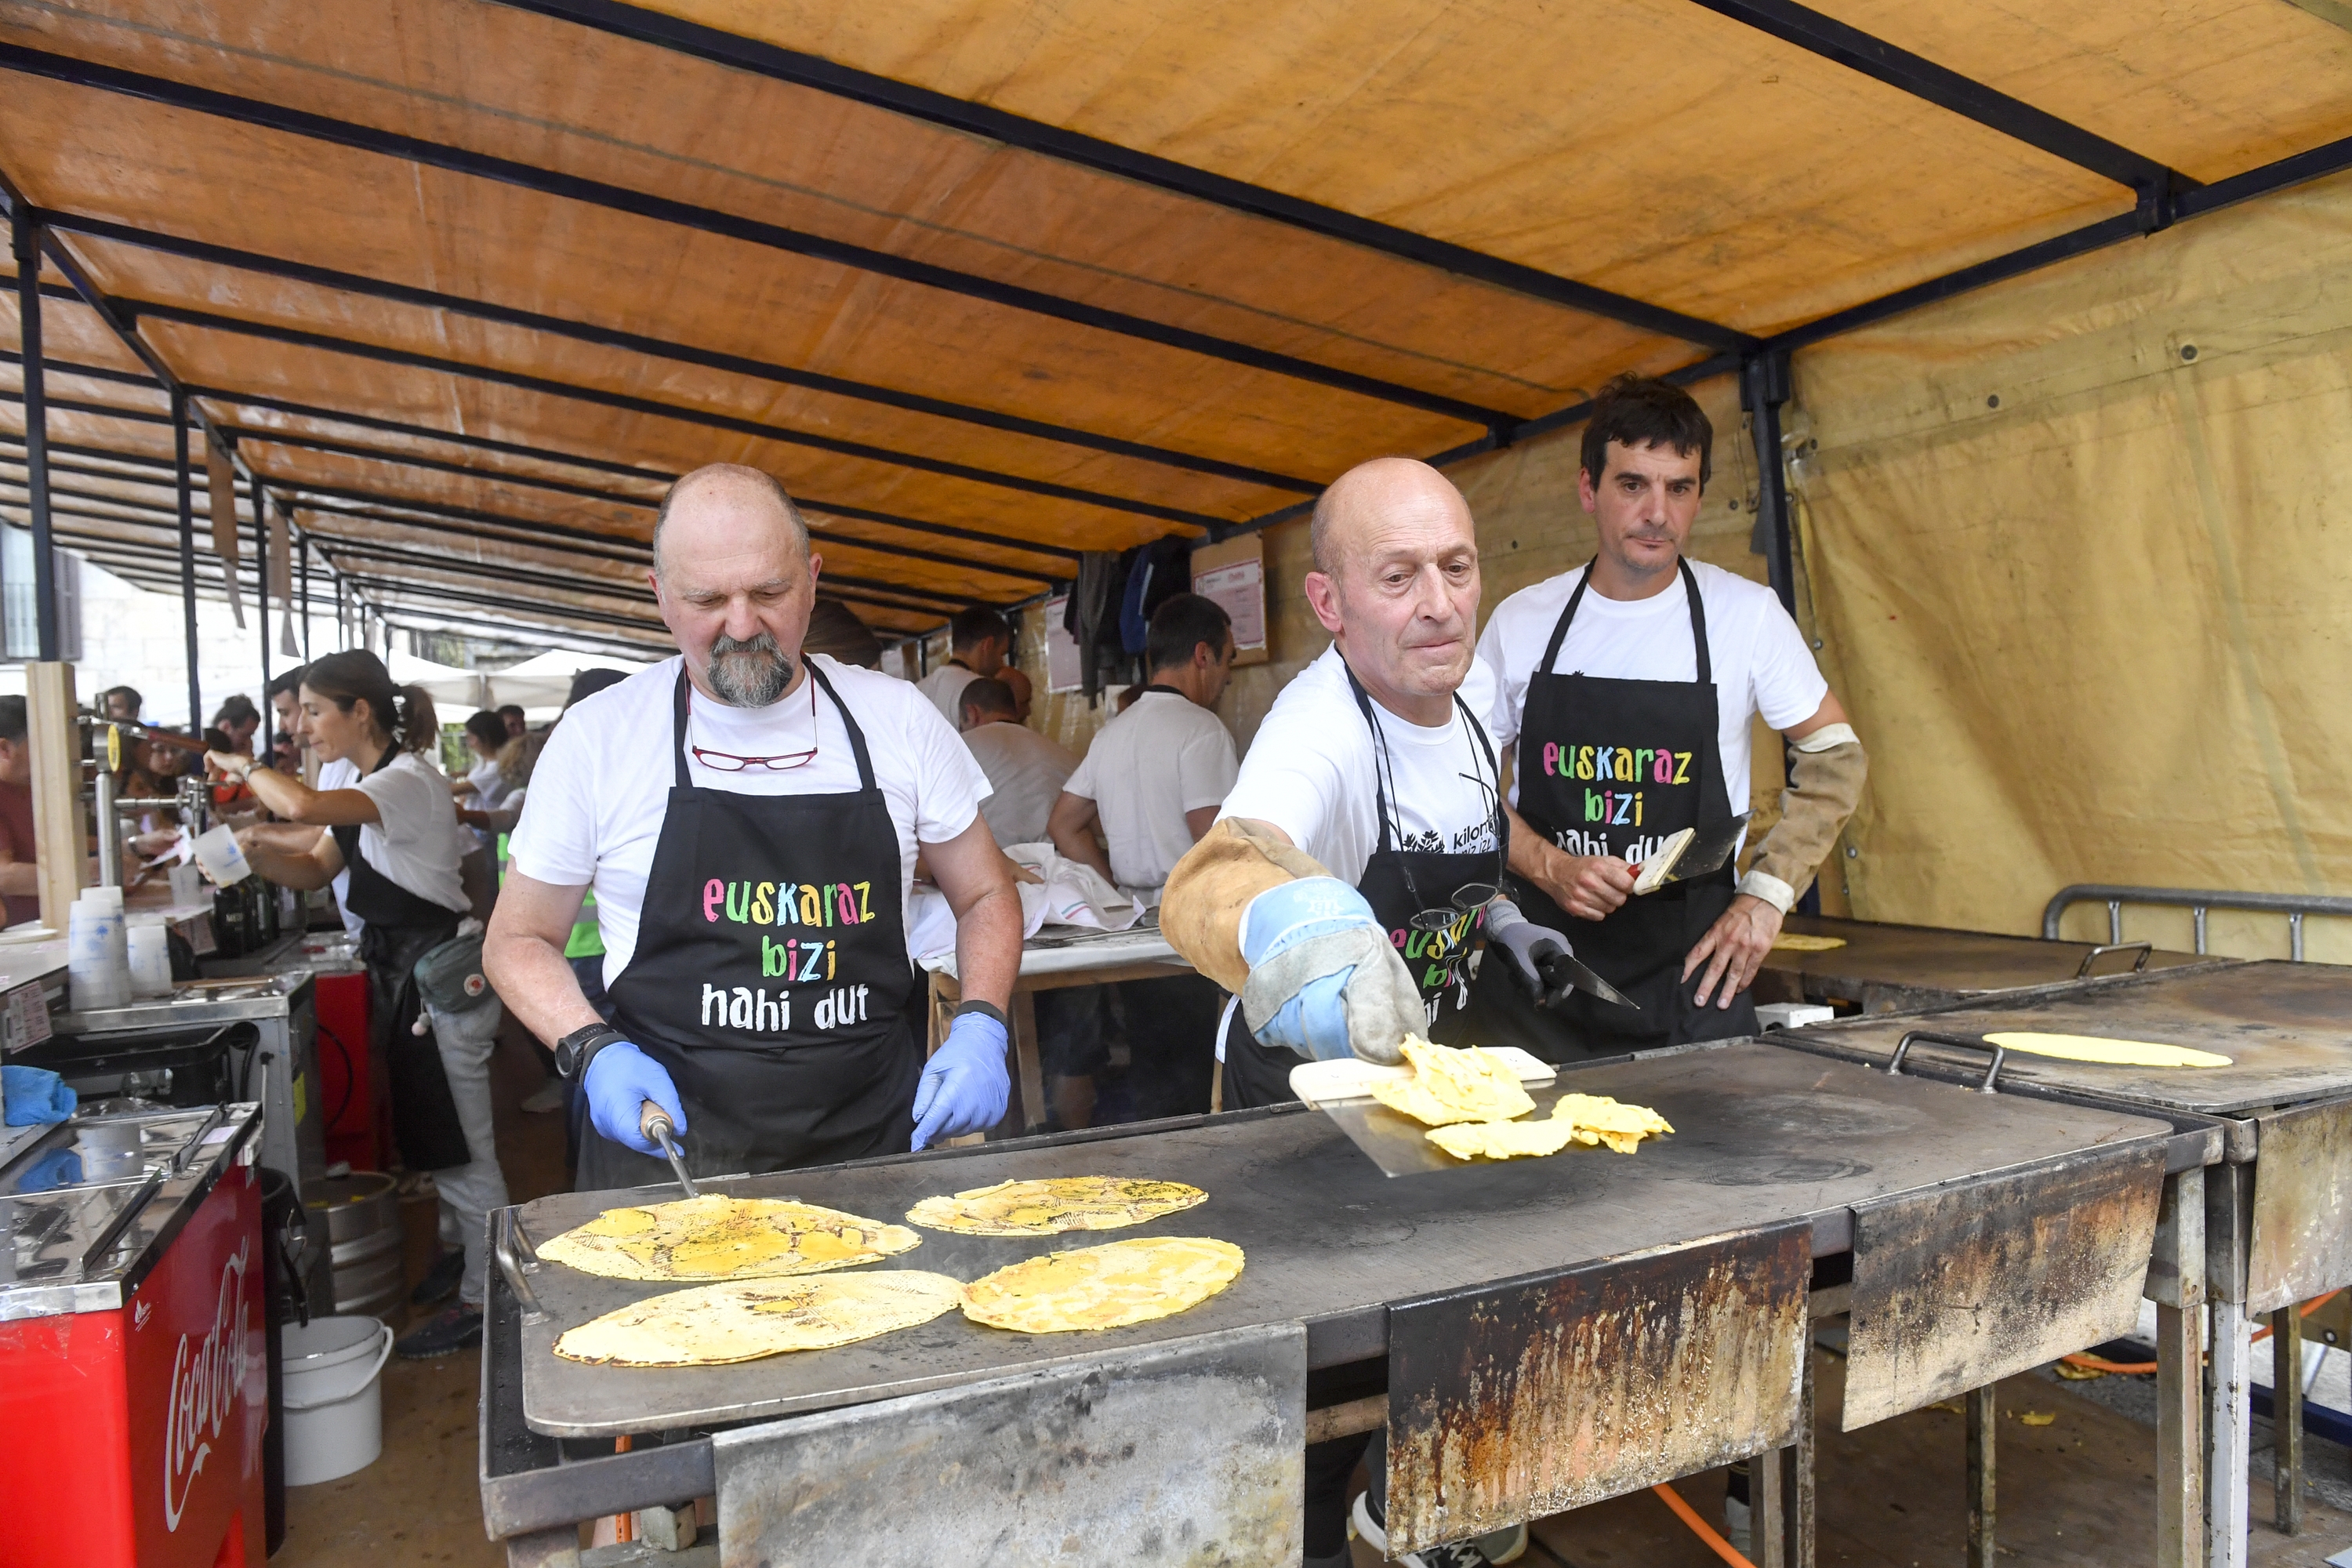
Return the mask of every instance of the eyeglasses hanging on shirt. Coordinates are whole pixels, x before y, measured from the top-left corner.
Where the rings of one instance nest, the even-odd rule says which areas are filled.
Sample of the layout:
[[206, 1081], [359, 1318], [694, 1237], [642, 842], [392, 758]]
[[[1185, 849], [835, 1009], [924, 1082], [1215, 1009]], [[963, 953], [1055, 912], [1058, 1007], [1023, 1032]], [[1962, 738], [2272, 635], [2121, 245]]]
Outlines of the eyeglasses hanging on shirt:
[[[812, 746], [804, 751], [761, 756], [747, 756], [690, 744], [688, 750], [696, 763], [712, 771], [725, 773], [739, 773], [756, 768], [782, 772], [804, 766], [817, 756], [819, 750], [816, 742], [815, 681], [804, 681], [809, 692]], [[690, 736], [692, 694], [689, 690], [689, 732]]]
[[[1411, 872], [1409, 860], [1400, 859], [1399, 868], [1410, 896], [1419, 908], [1406, 921], [1411, 930], [1426, 933], [1447, 931], [1498, 896], [1505, 866], [1507, 838], [1499, 782], [1499, 769], [1486, 731], [1456, 691], [1453, 700], [1474, 742], [1473, 772], [1457, 775], [1474, 784], [1490, 803], [1489, 829], [1495, 845], [1496, 865], [1493, 881], [1465, 883], [1454, 889], [1444, 905], [1434, 905], [1420, 890]], [[1385, 836], [1391, 832], [1401, 846], [1403, 838], [1401, 815], [1391, 822], [1389, 802], [1396, 798], [1393, 762], [1385, 733], [1375, 715], [1368, 693], [1350, 668], [1347, 671], [1349, 684], [1375, 741], [1376, 806]], [[1481, 754], [1492, 781], [1475, 772]]]

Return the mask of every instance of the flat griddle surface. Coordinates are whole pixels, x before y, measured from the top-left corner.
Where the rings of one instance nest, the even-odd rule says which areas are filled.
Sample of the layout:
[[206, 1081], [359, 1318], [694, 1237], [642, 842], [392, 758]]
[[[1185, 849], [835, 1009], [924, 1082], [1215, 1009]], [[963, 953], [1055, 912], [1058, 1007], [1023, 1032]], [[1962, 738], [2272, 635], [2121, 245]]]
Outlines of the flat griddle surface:
[[[2093, 945], [2008, 935], [1791, 914], [1783, 924], [1786, 932], [1843, 938], [1848, 945], [1825, 952], [1772, 951], [1763, 965], [1771, 972], [1805, 977], [1808, 993], [1847, 995], [1858, 1000], [1866, 986], [1947, 992], [1961, 996], [2073, 981]], [[2158, 951], [2149, 957], [2149, 971], [2214, 963], [2219, 961], [2199, 954]], [[2101, 958], [2094, 974], [2126, 973], [2137, 954], [2123, 952]]]
[[[2159, 974], [1904, 1017], [1855, 1019], [1804, 1029], [1805, 1047], [1883, 1064], [1908, 1028], [1973, 1037], [2000, 1030], [2063, 1033], [2176, 1044], [2231, 1056], [2228, 1068], [2161, 1069], [2072, 1062], [2011, 1053], [2002, 1077], [2062, 1091], [2090, 1093], [2157, 1110], [2226, 1115], [2352, 1092], [2352, 966], [2266, 961]], [[1980, 1065], [1990, 1058], [1922, 1043], [1913, 1047], [1914, 1059]]]
[[[1029, 1239], [964, 1237], [924, 1230], [922, 1246], [876, 1267], [932, 1270], [967, 1280], [1033, 1254], [1137, 1236], [1210, 1236], [1242, 1246], [1247, 1268], [1225, 1292], [1178, 1317], [1116, 1331], [1031, 1336], [976, 1326], [957, 1314], [857, 1345], [702, 1370], [588, 1367], [552, 1355], [561, 1331], [670, 1287], [598, 1279], [548, 1262], [530, 1277], [550, 1321], [522, 1329], [525, 1420], [544, 1434], [585, 1436], [698, 1426], [903, 1395], [1083, 1355], [1233, 1327], [1297, 1320], [1310, 1323], [1310, 1354], [1336, 1362], [1381, 1353], [1388, 1302], [1707, 1237], [2168, 1130], [2134, 1116], [2017, 1098], [1989, 1097], [1750, 1041], [1573, 1070], [1559, 1085], [1654, 1106], [1679, 1130], [1629, 1156], [1576, 1145], [1554, 1157], [1390, 1179], [1322, 1115], [1307, 1112], [1202, 1119], [1125, 1136], [1069, 1138], [703, 1184], [739, 1196], [788, 1196], [895, 1222], [919, 1198], [1018, 1178], [1090, 1174], [1180, 1179], [1205, 1189], [1207, 1203], [1138, 1227]], [[528, 1234], [540, 1242], [620, 1204], [674, 1198], [673, 1187], [545, 1197], [522, 1207]]]

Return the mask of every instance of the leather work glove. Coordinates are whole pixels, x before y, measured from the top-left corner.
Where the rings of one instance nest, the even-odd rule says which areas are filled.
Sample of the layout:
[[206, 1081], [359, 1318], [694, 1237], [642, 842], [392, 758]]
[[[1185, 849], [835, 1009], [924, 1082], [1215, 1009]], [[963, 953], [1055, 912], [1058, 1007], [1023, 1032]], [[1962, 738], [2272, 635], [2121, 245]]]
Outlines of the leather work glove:
[[1241, 950], [1250, 970], [1241, 995], [1245, 1021], [1261, 1044], [1288, 1048], [1316, 1059], [1339, 1059], [1351, 1054], [1383, 1065], [1400, 1062], [1403, 1037], [1426, 1034], [1428, 1017], [1417, 987], [1385, 931], [1360, 893], [1334, 877], [1298, 879], [1265, 889], [1250, 900], [1241, 922]]
[[615, 1041], [604, 1047], [591, 1059], [581, 1086], [589, 1104], [592, 1124], [605, 1138], [636, 1152], [659, 1157], [664, 1151], [639, 1128], [643, 1104], [649, 1100], [661, 1108], [680, 1137], [688, 1126], [677, 1092], [667, 1070], [629, 1041]]
[[910, 1148], [920, 1152], [937, 1139], [964, 1135], [993, 1127], [1005, 1113], [1010, 1089], [1006, 1058], [1008, 1037], [1005, 1025], [983, 1014], [973, 1012], [957, 1015], [940, 1048], [929, 1058], [919, 1079], [911, 1110], [916, 1123]]
[[1574, 955], [1572, 945], [1561, 932], [1528, 921], [1511, 900], [1498, 897], [1486, 906], [1485, 929], [1490, 950], [1503, 953], [1512, 978], [1539, 1007], [1555, 1006], [1575, 988], [1565, 975], [1555, 973], [1551, 961]]

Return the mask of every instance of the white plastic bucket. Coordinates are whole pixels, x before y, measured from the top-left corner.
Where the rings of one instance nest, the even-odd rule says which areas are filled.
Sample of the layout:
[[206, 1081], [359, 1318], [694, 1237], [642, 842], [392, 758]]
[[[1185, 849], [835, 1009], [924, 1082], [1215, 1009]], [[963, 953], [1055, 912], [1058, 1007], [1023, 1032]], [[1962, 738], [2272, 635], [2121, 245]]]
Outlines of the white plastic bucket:
[[373, 1464], [382, 1450], [380, 1373], [393, 1348], [394, 1333], [389, 1325], [369, 1317], [330, 1316], [313, 1319], [307, 1326], [289, 1322], [282, 1331], [284, 1408], [287, 1415], [286, 1480], [289, 1486], [312, 1485], [337, 1479]]

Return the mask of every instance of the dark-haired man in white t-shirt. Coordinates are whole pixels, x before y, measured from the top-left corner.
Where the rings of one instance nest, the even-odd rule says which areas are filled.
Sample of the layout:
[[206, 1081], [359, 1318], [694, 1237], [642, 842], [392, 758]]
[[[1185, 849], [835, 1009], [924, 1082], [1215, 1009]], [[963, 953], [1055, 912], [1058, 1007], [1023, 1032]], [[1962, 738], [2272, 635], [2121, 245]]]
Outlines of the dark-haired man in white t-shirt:
[[[1559, 1011], [1591, 1049], [1626, 1049], [1752, 1034], [1757, 1026], [1746, 992], [1793, 902], [1854, 810], [1867, 767], [1861, 745], [1793, 620], [1769, 588], [1683, 555], [1709, 469], [1712, 426], [1689, 395], [1664, 381], [1627, 376], [1602, 389], [1583, 437], [1580, 498], [1600, 535], [1592, 563], [1515, 594], [1494, 611], [1478, 648], [1500, 682], [1487, 721], [1498, 744], [1516, 747], [1510, 861], [1517, 896], [1531, 918], [1568, 930], [1582, 960], [1640, 1005], [1640, 1012], [1578, 994]], [[1636, 895], [1638, 867], [1680, 828], [1722, 829], [1748, 807], [1750, 721], [1759, 714], [1792, 746], [1794, 765], [1780, 820], [1736, 885], [1732, 867]]]

